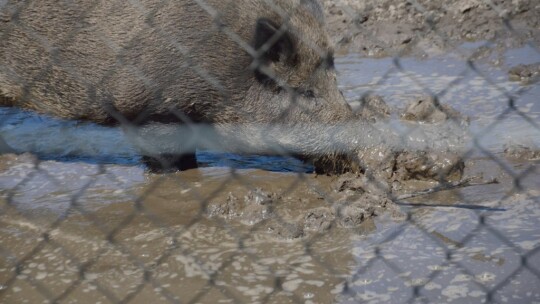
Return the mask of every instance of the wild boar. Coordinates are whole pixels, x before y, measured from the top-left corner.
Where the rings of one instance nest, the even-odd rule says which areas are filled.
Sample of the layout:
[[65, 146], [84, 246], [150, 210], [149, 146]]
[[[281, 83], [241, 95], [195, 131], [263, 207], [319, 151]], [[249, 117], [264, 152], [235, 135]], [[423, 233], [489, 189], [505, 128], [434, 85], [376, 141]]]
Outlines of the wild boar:
[[[325, 28], [324, 13], [320, 3], [314, 0], [181, 0], [174, 1], [144, 0], [125, 1], [121, 0], [99, 1], [82, 0], [56, 1], [49, 0], [22, 1], [0, 1], [0, 104], [28, 109], [66, 119], [85, 120], [107, 125], [121, 124], [125, 128], [153, 124], [183, 126], [208, 125], [222, 136], [242, 136], [241, 142], [250, 142], [249, 132], [236, 132], [231, 126], [257, 124], [263, 125], [300, 126], [335, 125], [354, 119], [354, 115], [337, 86], [332, 46]], [[331, 173], [347, 170], [350, 163], [344, 153], [333, 151], [327, 137], [315, 138], [306, 134], [288, 140], [284, 150], [295, 144], [290, 153], [315, 162], [317, 170]], [[196, 168], [195, 146], [181, 151], [140, 152], [152, 170]], [[278, 145], [281, 136], [274, 136]], [[180, 144], [185, 139], [175, 138]], [[310, 134], [320, 132], [313, 129]]]

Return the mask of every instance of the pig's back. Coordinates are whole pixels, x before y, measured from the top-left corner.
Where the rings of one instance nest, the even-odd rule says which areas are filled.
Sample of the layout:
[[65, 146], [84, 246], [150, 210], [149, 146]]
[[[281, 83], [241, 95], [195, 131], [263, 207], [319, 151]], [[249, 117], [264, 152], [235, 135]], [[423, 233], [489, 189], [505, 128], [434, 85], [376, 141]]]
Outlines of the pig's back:
[[[135, 2], [127, 1], [58, 1], [40, 0], [27, 3], [9, 2], [1, 8], [0, 17], [4, 24], [0, 29], [1, 45], [0, 93], [15, 105], [66, 118], [87, 119], [99, 122], [107, 122], [114, 113], [132, 119], [143, 113], [148, 116], [165, 114], [172, 106], [188, 112], [201, 111], [242, 91], [249, 75], [245, 70], [251, 59], [234, 38], [235, 36], [249, 45], [250, 30], [248, 24], [254, 24], [256, 12], [251, 11], [252, 16], [240, 13], [238, 6], [243, 2], [248, 6], [255, 1], [205, 1], [213, 7], [204, 9], [194, 1], [161, 1], [147, 0]], [[226, 34], [218, 28], [221, 21], [225, 23], [232, 36]], [[212, 16], [212, 8], [221, 13], [220, 23]]]

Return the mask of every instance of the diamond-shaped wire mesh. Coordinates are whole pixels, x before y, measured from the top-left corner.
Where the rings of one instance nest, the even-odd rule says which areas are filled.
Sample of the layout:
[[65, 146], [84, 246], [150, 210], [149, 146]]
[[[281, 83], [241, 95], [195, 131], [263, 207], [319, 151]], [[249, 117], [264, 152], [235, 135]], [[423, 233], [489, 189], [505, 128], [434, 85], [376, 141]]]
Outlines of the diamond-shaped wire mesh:
[[537, 166], [540, 158], [540, 6], [534, 0], [384, 1], [370, 0], [240, 0], [20, 1], [0, 0], [0, 137], [0, 303], [224, 303], [235, 302], [260, 303], [430, 303], [540, 303], [540, 173]]

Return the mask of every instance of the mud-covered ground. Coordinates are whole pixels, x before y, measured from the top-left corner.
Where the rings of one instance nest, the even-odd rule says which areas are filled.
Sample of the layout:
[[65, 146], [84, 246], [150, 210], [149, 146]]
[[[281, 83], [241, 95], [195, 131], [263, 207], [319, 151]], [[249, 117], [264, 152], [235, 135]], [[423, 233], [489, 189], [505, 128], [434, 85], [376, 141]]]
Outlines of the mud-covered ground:
[[331, 35], [341, 53], [350, 52], [359, 53], [365, 56], [377, 57], [403, 55], [427, 55], [440, 54], [456, 48], [464, 42], [487, 41], [493, 42], [500, 49], [516, 48], [528, 43], [538, 46], [540, 42], [540, 2], [533, 0], [507, 0], [491, 1], [479, 0], [433, 1], [426, 0], [412, 1], [370, 0], [361, 1], [351, 0], [324, 0]]
[[[526, 303], [538, 300], [536, 269], [540, 263], [540, 258], [535, 250], [540, 244], [539, 169], [529, 160], [508, 161], [499, 154], [506, 167], [495, 166], [490, 158], [477, 158], [468, 160], [465, 175], [482, 173], [487, 177], [497, 177], [499, 184], [459, 189], [401, 201], [402, 206], [381, 200], [366, 201], [359, 186], [342, 182], [351, 179], [256, 170], [239, 170], [233, 176], [227, 168], [208, 168], [161, 176], [145, 173], [141, 167], [132, 166], [106, 165], [102, 167], [74, 162], [42, 161], [37, 171], [33, 155], [2, 156], [2, 212], [0, 229], [2, 298], [5, 303], [41, 302], [48, 298], [60, 298], [69, 303], [102, 303], [133, 298], [134, 303], [158, 303], [194, 301], [204, 303], [230, 302], [317, 303], [366, 301], [370, 303], [408, 302], [414, 288], [419, 288], [418, 298], [433, 302], [464, 303], [485, 299], [489, 289], [496, 288], [492, 299], [502, 302], [506, 299]], [[508, 167], [524, 176], [517, 190]], [[527, 268], [515, 273], [521, 267], [522, 255], [527, 258]], [[226, 201], [229, 210], [215, 208]], [[251, 207], [237, 210], [233, 206], [243, 204]], [[301, 224], [294, 220], [301, 216]]]

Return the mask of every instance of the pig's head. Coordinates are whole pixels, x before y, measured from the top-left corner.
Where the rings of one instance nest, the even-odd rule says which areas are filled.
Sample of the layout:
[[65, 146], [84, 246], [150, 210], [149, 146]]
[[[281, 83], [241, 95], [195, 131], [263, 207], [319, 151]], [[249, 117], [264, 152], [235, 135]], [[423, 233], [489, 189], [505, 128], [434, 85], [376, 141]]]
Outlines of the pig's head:
[[314, 0], [297, 0], [295, 1], [276, 1], [275, 7], [270, 7], [274, 14], [269, 17], [261, 17], [256, 22], [253, 40], [253, 46], [257, 53], [252, 64], [252, 68], [256, 79], [255, 90], [271, 92], [273, 96], [267, 105], [272, 108], [265, 115], [272, 114], [280, 121], [285, 123], [300, 122], [334, 123], [352, 118], [351, 110], [337, 86], [336, 73], [334, 65], [333, 48], [325, 28], [324, 12], [319, 2]]
[[253, 57], [252, 68], [255, 80], [246, 97], [247, 103], [244, 109], [251, 114], [251, 121], [290, 126], [294, 129], [284, 137], [289, 138], [287, 143], [296, 142], [300, 146], [293, 149], [303, 158], [314, 161], [318, 170], [322, 172], [341, 172], [350, 170], [351, 166], [346, 152], [334, 150], [332, 133], [354, 118], [354, 114], [337, 87], [336, 71], [334, 65], [333, 48], [325, 28], [324, 12], [319, 2], [314, 0], [292, 0], [287, 1], [275, 1], [276, 7], [271, 8], [275, 14], [257, 19], [252, 44], [258, 55]]

